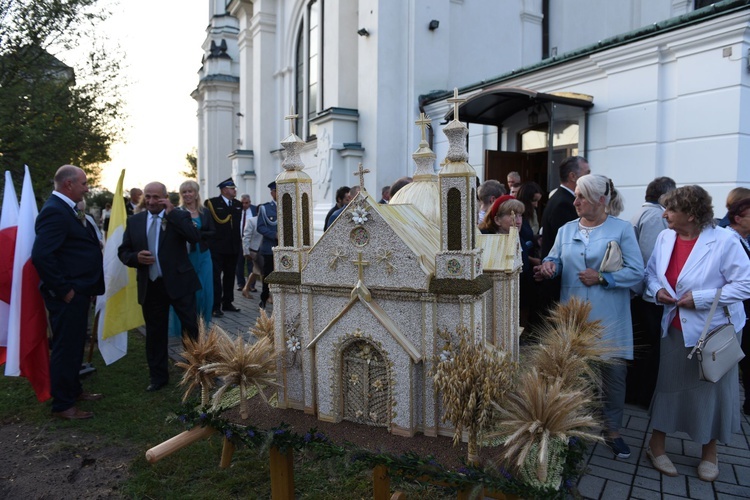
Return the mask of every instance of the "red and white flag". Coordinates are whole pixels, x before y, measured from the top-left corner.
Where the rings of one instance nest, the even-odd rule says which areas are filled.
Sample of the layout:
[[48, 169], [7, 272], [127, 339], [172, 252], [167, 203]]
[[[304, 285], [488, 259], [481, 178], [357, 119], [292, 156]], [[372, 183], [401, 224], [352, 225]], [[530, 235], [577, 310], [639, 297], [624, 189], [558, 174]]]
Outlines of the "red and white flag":
[[0, 214], [0, 365], [5, 364], [7, 342], [10, 301], [16, 234], [19, 210], [18, 200], [10, 172], [6, 170], [2, 210]]
[[30, 381], [39, 401], [44, 401], [50, 398], [49, 349], [47, 334], [47, 317], [42, 297], [39, 288], [39, 276], [31, 261], [31, 254], [35, 236], [35, 221], [38, 211], [28, 166], [26, 166], [18, 220], [13, 269], [13, 280], [11, 289], [6, 366], [5, 376], [23, 376]]

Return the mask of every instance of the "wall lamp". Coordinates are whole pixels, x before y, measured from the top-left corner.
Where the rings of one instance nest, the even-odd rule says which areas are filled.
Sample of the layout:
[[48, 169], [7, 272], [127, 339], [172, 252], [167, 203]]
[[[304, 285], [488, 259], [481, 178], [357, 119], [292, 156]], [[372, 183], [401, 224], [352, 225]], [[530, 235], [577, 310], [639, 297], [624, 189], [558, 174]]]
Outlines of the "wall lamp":
[[431, 20], [428, 25], [428, 29], [431, 31], [438, 29], [439, 25], [439, 21], [437, 20]]
[[360, 28], [357, 32], [358, 35], [361, 36], [365, 37], [369, 36], [370, 33], [369, 32], [366, 28]]

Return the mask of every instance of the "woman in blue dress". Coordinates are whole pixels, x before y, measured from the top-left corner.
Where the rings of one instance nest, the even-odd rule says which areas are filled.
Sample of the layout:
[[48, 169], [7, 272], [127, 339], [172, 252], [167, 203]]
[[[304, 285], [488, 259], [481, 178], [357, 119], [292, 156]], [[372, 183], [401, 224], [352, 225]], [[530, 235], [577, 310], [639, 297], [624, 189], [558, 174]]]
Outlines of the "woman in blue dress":
[[[213, 268], [210, 251], [207, 243], [214, 233], [213, 221], [208, 211], [205, 210], [201, 202], [199, 192], [199, 186], [197, 182], [190, 180], [181, 184], [179, 189], [180, 201], [180, 208], [189, 212], [194, 223], [201, 233], [201, 241], [197, 244], [191, 244], [189, 250], [189, 258], [198, 275], [202, 288], [196, 292], [196, 307], [199, 318], [202, 318], [207, 327], [210, 323], [213, 304]], [[181, 325], [176, 315], [170, 306], [169, 331], [169, 336], [181, 337]]]

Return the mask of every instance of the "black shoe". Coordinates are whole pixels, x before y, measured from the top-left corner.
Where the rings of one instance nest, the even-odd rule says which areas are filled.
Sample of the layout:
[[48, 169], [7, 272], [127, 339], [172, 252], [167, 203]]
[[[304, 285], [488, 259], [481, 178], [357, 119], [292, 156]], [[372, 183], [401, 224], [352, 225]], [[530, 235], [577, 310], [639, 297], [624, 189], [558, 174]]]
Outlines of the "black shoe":
[[214, 310], [213, 309], [212, 315], [215, 317], [221, 317], [224, 315], [222, 311], [218, 309]]
[[231, 304], [229, 304], [222, 307], [223, 311], [228, 312], [226, 311], [233, 312], [240, 312], [240, 309]]
[[631, 450], [621, 437], [619, 437], [612, 439], [607, 437], [605, 433], [602, 433], [603, 438], [604, 436], [605, 443], [612, 451], [616, 457], [621, 459], [625, 459], [629, 458], [631, 454]]
[[154, 392], [159, 390], [167, 385], [167, 382], [164, 382], [160, 383], [150, 383], [146, 389], [147, 392]]
[[237, 289], [237, 291], [242, 291], [244, 287], [245, 286], [238, 286]]
[[266, 302], [265, 300], [261, 300], [259, 304], [259, 308], [265, 310], [266, 308]]

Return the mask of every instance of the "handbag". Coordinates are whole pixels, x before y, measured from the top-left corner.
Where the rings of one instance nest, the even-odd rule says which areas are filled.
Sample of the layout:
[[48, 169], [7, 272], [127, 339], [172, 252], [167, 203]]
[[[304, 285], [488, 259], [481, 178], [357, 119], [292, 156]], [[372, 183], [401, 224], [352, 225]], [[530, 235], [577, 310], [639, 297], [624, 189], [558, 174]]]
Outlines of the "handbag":
[[619, 245], [616, 241], [612, 240], [607, 245], [606, 250], [598, 272], [615, 272], [621, 270], [623, 267], [623, 258], [621, 249]]
[[697, 343], [688, 356], [691, 360], [694, 353], [698, 357], [699, 379], [715, 383], [719, 380], [745, 356], [740, 345], [728, 310], [726, 306], [723, 308], [729, 322], [708, 331], [721, 293], [720, 287], [717, 292], [701, 336]]

